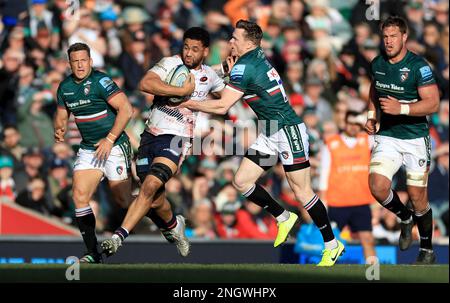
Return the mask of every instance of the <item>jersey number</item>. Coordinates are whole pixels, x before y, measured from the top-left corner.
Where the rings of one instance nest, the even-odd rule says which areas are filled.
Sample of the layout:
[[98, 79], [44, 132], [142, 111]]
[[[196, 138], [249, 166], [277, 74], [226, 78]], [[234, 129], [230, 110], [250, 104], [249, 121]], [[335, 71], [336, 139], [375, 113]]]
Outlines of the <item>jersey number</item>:
[[276, 81], [278, 85], [276, 87], [280, 89], [282, 96], [283, 94], [284, 101], [285, 103], [288, 102], [288, 98], [286, 94], [285, 90], [282, 84], [282, 81], [278, 73], [275, 69], [276, 68], [273, 68], [267, 72], [267, 75], [270, 81]]

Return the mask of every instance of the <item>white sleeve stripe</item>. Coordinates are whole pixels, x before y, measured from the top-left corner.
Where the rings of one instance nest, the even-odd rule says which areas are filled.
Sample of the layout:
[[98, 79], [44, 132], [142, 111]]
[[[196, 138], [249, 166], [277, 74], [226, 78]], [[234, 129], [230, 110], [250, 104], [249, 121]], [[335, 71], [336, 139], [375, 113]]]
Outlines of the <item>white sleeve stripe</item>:
[[231, 85], [226, 85], [226, 87], [224, 87], [234, 91], [242, 94], [243, 92], [230, 86]]

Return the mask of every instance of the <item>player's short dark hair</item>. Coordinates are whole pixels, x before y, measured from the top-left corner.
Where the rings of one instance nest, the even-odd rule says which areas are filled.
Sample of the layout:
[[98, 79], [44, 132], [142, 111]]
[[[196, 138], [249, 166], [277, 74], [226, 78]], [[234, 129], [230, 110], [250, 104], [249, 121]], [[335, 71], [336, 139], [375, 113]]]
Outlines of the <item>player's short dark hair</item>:
[[262, 38], [263, 34], [262, 30], [259, 25], [254, 22], [249, 21], [241, 19], [236, 24], [236, 28], [243, 29], [245, 30], [245, 37], [248, 41], [249, 40], [255, 44], [255, 45], [259, 46]]
[[408, 33], [408, 26], [406, 20], [401, 17], [397, 16], [389, 16], [385, 21], [381, 23], [381, 30], [383, 31], [385, 28], [395, 26], [399, 27], [401, 33], [404, 34]]
[[81, 50], [87, 51], [89, 58], [90, 56], [90, 49], [88, 45], [84, 43], [74, 43], [69, 47], [67, 51], [69, 60], [70, 59], [70, 55], [72, 52], [79, 51], [83, 51]]
[[186, 39], [190, 39], [194, 40], [201, 41], [204, 47], [209, 47], [210, 43], [210, 36], [208, 32], [204, 29], [200, 27], [192, 27], [185, 31], [183, 38], [183, 42]]

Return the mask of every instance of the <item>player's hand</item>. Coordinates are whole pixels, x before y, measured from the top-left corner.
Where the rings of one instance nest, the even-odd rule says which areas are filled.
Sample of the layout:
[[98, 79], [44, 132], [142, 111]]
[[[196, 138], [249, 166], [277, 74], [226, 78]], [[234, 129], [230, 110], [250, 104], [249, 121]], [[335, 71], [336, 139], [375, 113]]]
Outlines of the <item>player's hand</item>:
[[226, 63], [228, 67], [228, 73], [230, 73], [232, 69], [238, 58], [237, 56], [231, 56], [233, 55], [226, 57]]
[[95, 154], [95, 158], [96, 158], [101, 161], [106, 160], [109, 156], [113, 147], [113, 143], [112, 143], [108, 140], [105, 138], [99, 141], [94, 145], [96, 148]]
[[61, 129], [56, 129], [54, 133], [54, 138], [56, 143], [63, 142], [64, 142], [64, 138], [65, 130], [64, 128], [59, 128]]
[[374, 119], [368, 119], [366, 123], [364, 128], [366, 132], [370, 135], [374, 135], [376, 132], [376, 127], [377, 121]]
[[183, 92], [182, 96], [189, 96], [194, 92], [195, 86], [195, 76], [191, 73], [189, 77], [184, 83], [182, 87], [182, 92]]
[[381, 109], [384, 113], [392, 115], [400, 115], [401, 109], [401, 104], [396, 98], [389, 96], [386, 98], [383, 97], [379, 98], [380, 104]]

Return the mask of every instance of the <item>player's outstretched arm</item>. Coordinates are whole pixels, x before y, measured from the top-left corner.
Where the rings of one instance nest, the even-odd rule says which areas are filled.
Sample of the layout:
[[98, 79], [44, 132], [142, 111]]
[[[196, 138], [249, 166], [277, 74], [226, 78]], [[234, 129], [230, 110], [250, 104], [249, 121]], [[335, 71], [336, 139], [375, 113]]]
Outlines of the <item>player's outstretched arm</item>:
[[54, 118], [53, 122], [54, 128], [54, 136], [55, 142], [64, 142], [64, 137], [67, 127], [67, 123], [69, 115], [69, 113], [66, 108], [65, 108], [61, 106], [57, 106], [57, 109]]
[[192, 110], [200, 111], [208, 113], [223, 115], [226, 114], [229, 109], [242, 97], [243, 93], [233, 89], [230, 89], [227, 85], [222, 91], [220, 99], [202, 101], [198, 101], [188, 100], [180, 104], [179, 107], [184, 107], [188, 108]]
[[161, 79], [155, 72], [149, 71], [139, 83], [139, 89], [143, 92], [159, 96], [177, 96], [182, 97], [191, 95], [195, 88], [195, 78], [193, 74], [190, 74], [190, 77], [187, 79], [182, 87], [178, 87], [167, 84], [163, 81]]

